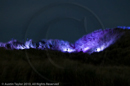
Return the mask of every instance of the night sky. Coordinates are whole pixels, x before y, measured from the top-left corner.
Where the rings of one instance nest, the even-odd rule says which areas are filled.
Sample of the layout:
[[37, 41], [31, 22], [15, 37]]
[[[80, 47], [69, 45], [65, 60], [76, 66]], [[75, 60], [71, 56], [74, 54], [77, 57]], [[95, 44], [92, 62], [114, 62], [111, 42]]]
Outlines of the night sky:
[[0, 0], [0, 42], [6, 42], [12, 39], [13, 38], [18, 40], [21, 41], [25, 38], [34, 39], [32, 40], [37, 41], [41, 39], [59, 39], [66, 40], [73, 43], [78, 39], [84, 35], [89, 33], [95, 30], [99, 29], [112, 28], [118, 26], [130, 26], [130, 0], [102, 0]]

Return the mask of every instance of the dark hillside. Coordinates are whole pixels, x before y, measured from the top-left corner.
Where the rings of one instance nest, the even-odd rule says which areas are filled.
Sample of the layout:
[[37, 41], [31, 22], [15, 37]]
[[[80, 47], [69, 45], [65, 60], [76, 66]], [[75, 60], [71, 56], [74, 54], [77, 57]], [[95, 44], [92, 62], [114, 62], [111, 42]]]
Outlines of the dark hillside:
[[[7, 50], [3, 48], [0, 48], [0, 82], [7, 83], [12, 83], [16, 82], [19, 83], [23, 83], [27, 82], [32, 84], [33, 82], [40, 83], [46, 83], [46, 82], [50, 83], [52, 82], [58, 85], [61, 86], [67, 85], [68, 86], [130, 86], [130, 30], [125, 29], [125, 30], [121, 29], [117, 29], [120, 31], [125, 33], [123, 36], [112, 45], [104, 50], [104, 51], [97, 53], [93, 53], [90, 55], [86, 53], [81, 52], [77, 53], [63, 53], [59, 51], [47, 50], [38, 50], [34, 49], [22, 50]], [[40, 86], [38, 85], [33, 85], [36, 86]], [[40, 85], [43, 86], [45, 85]]]

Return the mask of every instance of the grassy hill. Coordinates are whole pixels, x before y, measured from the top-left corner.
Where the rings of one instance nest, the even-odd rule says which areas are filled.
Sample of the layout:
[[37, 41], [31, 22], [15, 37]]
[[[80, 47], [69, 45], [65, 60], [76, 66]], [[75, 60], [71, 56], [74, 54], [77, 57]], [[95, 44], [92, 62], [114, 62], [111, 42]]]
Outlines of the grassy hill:
[[[80, 52], [81, 53], [63, 53], [59, 51], [45, 50], [38, 50], [34, 49], [24, 50], [7, 50], [3, 48], [0, 48], [0, 82], [7, 83], [12, 83], [16, 82], [23, 83], [35, 83], [33, 82], [40, 83], [45, 83], [47, 82], [51, 84], [52, 83], [60, 83], [56, 85], [63, 86], [65, 85], [70, 86], [120, 86], [130, 86], [130, 30], [127, 30], [119, 29], [119, 31], [124, 32], [126, 33], [114, 44], [109, 47], [103, 51], [98, 53], [94, 53], [90, 55], [89, 54]], [[32, 85], [34, 86], [38, 86], [40, 85]], [[46, 85], [42, 85], [40, 86], [45, 86]]]

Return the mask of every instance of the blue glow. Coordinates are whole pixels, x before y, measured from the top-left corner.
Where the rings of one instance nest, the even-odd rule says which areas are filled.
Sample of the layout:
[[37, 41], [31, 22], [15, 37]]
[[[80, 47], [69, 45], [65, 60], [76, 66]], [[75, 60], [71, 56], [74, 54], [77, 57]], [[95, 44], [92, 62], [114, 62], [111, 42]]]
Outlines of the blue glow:
[[118, 28], [125, 29], [130, 29], [130, 26], [125, 27], [127, 26], [117, 26]]
[[[94, 52], [98, 52], [102, 51], [108, 47], [112, 44], [116, 42], [116, 40], [120, 38], [123, 34], [124, 33], [119, 33], [119, 32], [113, 29], [104, 29], [106, 30], [99, 29], [101, 30], [97, 30], [89, 34], [85, 35], [79, 39], [73, 44], [67, 41], [55, 39], [51, 39], [47, 40], [48, 39], [43, 39], [37, 42], [36, 43], [32, 41], [32, 39], [27, 40], [25, 43], [20, 42], [14, 39], [13, 39], [10, 41], [6, 43], [4, 43], [0, 42], [0, 47], [3, 47], [7, 49], [31, 49], [29, 48], [40, 49], [44, 50], [47, 49], [58, 50], [62, 52], [67, 52], [69, 53], [74, 52], [78, 52], [82, 51], [82, 52], [90, 54]], [[125, 29], [130, 29], [130, 27], [120, 26], [118, 26], [118, 28]]]

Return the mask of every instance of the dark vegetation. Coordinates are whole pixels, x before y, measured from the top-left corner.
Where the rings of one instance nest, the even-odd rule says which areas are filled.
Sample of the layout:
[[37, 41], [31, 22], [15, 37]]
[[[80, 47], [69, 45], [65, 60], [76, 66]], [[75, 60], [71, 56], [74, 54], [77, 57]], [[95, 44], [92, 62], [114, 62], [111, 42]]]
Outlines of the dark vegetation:
[[63, 53], [59, 51], [47, 50], [38, 50], [34, 49], [24, 50], [7, 50], [3, 48], [0, 48], [0, 82], [22, 82], [20, 83], [29, 82], [27, 83], [35, 82], [39, 82], [43, 83], [48, 82], [55, 82], [55, 83], [59, 82], [59, 85], [62, 86], [66, 85], [69, 86], [130, 86], [130, 30], [118, 30], [125, 33], [120, 39], [116, 41], [116, 43], [112, 45], [103, 51], [98, 53], [94, 53], [90, 55], [89, 54], [80, 52], [81, 53]]

